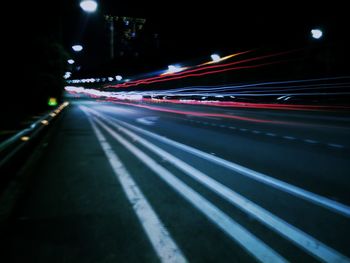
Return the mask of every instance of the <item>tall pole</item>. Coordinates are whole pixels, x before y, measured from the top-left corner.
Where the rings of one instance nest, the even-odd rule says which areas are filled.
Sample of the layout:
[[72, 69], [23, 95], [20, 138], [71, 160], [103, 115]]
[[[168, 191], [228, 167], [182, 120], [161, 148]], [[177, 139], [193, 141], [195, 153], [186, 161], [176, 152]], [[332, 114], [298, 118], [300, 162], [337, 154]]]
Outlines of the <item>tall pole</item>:
[[110, 59], [113, 60], [114, 58], [114, 22], [119, 20], [117, 16], [107, 15], [105, 15], [105, 20], [109, 23], [110, 37]]
[[114, 58], [114, 22], [112, 18], [109, 22], [110, 22], [110, 59], [113, 60]]

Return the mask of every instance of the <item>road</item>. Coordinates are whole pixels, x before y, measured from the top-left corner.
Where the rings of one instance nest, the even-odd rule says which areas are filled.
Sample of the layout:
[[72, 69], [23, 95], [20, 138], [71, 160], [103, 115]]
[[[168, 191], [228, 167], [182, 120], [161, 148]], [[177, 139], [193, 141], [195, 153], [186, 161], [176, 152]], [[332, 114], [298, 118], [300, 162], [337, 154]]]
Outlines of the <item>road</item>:
[[73, 102], [45, 144], [43, 152], [31, 169], [31, 179], [16, 206], [7, 229], [4, 244], [10, 262], [118, 262], [336, 262], [350, 262], [350, 221], [349, 177], [350, 173], [350, 117], [345, 113], [326, 111], [309, 111], [230, 108], [163, 103], [121, 103], [80, 99]]

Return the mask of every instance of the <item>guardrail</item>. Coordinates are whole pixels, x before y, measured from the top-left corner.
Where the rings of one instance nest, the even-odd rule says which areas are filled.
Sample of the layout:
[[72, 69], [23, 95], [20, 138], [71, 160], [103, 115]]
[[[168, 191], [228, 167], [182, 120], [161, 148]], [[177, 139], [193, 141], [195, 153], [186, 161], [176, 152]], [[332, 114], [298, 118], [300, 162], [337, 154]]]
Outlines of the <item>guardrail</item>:
[[54, 110], [50, 112], [31, 124], [30, 126], [20, 131], [0, 144], [0, 169], [1, 173], [0, 180], [7, 179], [3, 177], [9, 177], [9, 174], [2, 174], [10, 164], [11, 160], [15, 158], [23, 149], [36, 139], [43, 129], [44, 129], [61, 113], [63, 109], [69, 105], [69, 102], [64, 102], [58, 107]]

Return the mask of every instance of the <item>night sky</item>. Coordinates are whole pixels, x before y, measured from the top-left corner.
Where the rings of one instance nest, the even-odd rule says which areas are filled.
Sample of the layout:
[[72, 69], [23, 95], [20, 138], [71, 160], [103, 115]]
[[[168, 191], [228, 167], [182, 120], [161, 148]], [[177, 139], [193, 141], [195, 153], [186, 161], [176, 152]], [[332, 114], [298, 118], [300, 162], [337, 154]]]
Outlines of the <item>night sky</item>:
[[[73, 42], [82, 43], [86, 49], [80, 54], [73, 54], [81, 64], [82, 72], [97, 72], [96, 68], [102, 68], [109, 63], [109, 28], [103, 18], [105, 14], [145, 18], [146, 22], [142, 30], [138, 31], [135, 39], [123, 43], [123, 34], [126, 28], [121, 24], [115, 24], [115, 45], [116, 67], [128, 72], [122, 65], [147, 70], [171, 63], [194, 59], [198, 57], [207, 56], [214, 52], [225, 54], [248, 49], [255, 49], [284, 50], [312, 45], [310, 31], [314, 26], [323, 29], [325, 34], [324, 43], [345, 46], [348, 30], [348, 19], [345, 8], [333, 2], [328, 4], [306, 2], [302, 4], [295, 1], [285, 1], [274, 4], [266, 2], [262, 3], [255, 1], [216, 1], [212, 2], [196, 1], [188, 1], [158, 2], [143, 1], [139, 3], [131, 1], [99, 0], [99, 12], [90, 15], [84, 14], [79, 8], [77, 0], [69, 2], [64, 9], [64, 14], [62, 31], [64, 45], [68, 49]], [[149, 65], [144, 67], [134, 66], [139, 64]]]
[[[56, 3], [45, 1], [25, 2], [20, 5], [13, 2], [9, 8], [12, 20], [6, 20], [3, 24], [11, 24], [6, 30], [7, 49], [13, 49], [7, 53], [16, 54], [8, 60], [21, 61], [22, 56], [27, 56], [31, 51], [32, 47], [30, 43], [39, 36], [48, 36], [61, 42], [71, 57], [75, 59], [82, 70], [75, 72], [77, 76], [97, 75], [114, 68], [123, 72], [135, 73], [139, 70], [152, 70], [167, 64], [189, 60], [209, 55], [214, 52], [219, 52], [223, 55], [249, 49], [285, 50], [309, 46], [313, 44], [310, 38], [310, 30], [314, 27], [319, 27], [324, 30], [325, 37], [322, 41], [327, 45], [339, 45], [339, 50], [349, 53], [345, 47], [349, 44], [348, 14], [345, 5], [336, 2], [282, 1], [275, 3], [264, 1], [182, 1], [131, 1], [99, 0], [99, 8], [97, 13], [87, 15], [79, 8], [79, 0], [61, 0]], [[107, 13], [116, 16], [124, 16], [145, 18], [146, 22], [142, 30], [138, 31], [135, 39], [123, 43], [123, 36], [125, 29], [120, 23], [115, 26], [115, 59], [112, 63], [109, 58], [109, 29], [104, 17]], [[84, 51], [79, 54], [74, 54], [70, 48], [73, 43], [81, 43], [84, 47]], [[336, 59], [347, 58], [348, 54], [342, 56], [338, 54]]]

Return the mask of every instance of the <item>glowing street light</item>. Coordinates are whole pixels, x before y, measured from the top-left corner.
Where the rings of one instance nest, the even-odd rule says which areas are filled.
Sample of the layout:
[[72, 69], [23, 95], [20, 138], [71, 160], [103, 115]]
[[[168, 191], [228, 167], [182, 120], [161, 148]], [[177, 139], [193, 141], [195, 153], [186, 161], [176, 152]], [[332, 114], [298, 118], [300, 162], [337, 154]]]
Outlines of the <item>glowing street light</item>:
[[91, 13], [96, 11], [98, 6], [96, 1], [92, 0], [84, 0], [80, 2], [80, 7], [86, 12]]
[[64, 76], [62, 77], [65, 79], [66, 79], [70, 78], [72, 73], [70, 72], [65, 72]]
[[315, 39], [320, 39], [323, 35], [323, 34], [322, 30], [318, 29], [312, 29], [311, 32], [312, 37]]
[[83, 50], [83, 47], [80, 45], [73, 45], [72, 48], [75, 52], [79, 52]]
[[212, 61], [214, 62], [218, 62], [222, 59], [221, 58], [218, 54], [212, 54], [211, 57]]
[[183, 70], [182, 68], [176, 65], [169, 65], [168, 68], [167, 73], [170, 73], [168, 74], [179, 72]]
[[68, 64], [72, 65], [73, 64], [76, 62], [72, 59], [68, 59], [70, 60], [67, 60]]
[[169, 65], [167, 70], [163, 73], [159, 75], [164, 75], [171, 74], [186, 70], [187, 69], [189, 68], [187, 67], [183, 67], [176, 65]]

